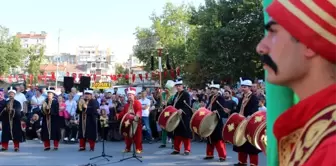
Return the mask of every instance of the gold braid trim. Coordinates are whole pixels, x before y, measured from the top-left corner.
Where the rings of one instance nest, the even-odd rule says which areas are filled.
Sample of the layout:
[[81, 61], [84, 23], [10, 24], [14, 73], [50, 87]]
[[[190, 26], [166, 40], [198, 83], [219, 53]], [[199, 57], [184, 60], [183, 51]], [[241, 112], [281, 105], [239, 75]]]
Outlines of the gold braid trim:
[[303, 131], [298, 139], [296, 144], [291, 153], [289, 162], [285, 165], [290, 166], [299, 166], [304, 164], [310, 157], [321, 142], [336, 133], [336, 104], [332, 104], [334, 105], [329, 106], [321, 111], [317, 114], [310, 120], [308, 121], [304, 127]]

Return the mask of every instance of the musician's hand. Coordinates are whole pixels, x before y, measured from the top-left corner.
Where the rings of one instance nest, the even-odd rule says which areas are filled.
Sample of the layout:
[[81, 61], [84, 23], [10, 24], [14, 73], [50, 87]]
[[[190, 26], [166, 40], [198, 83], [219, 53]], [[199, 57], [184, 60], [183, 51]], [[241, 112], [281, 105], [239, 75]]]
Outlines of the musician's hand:
[[182, 108], [181, 110], [180, 108], [178, 111], [178, 115], [179, 113], [181, 115], [183, 112]]
[[224, 108], [224, 112], [225, 112], [229, 114], [231, 111], [230, 109], [226, 108]]
[[134, 121], [138, 121], [139, 119], [138, 115], [137, 117], [136, 115], [134, 118]]

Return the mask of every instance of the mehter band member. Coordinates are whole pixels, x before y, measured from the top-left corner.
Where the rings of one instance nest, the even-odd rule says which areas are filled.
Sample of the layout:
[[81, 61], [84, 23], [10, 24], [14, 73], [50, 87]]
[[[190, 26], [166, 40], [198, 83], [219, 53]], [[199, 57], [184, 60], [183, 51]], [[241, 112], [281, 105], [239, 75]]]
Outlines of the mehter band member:
[[[265, 27], [268, 32], [266, 36], [261, 40], [257, 47], [258, 53], [262, 55], [265, 70], [268, 72], [267, 81], [271, 83], [291, 88], [300, 98], [300, 102], [287, 110], [278, 117], [274, 124], [273, 132], [278, 142], [279, 166], [332, 166], [336, 165], [335, 151], [336, 147], [336, 56], [336, 0], [275, 0], [266, 10], [271, 18]], [[267, 130], [271, 130], [271, 126], [267, 126]]]
[[[127, 104], [125, 104], [123, 111], [118, 115], [118, 119], [123, 119], [126, 115], [128, 113], [134, 115], [134, 123], [137, 123], [137, 128], [136, 126], [135, 132], [133, 136], [128, 135], [124, 133], [123, 134], [126, 146], [126, 147], [123, 152], [125, 153], [130, 152], [132, 143], [135, 143], [136, 153], [141, 153], [143, 149], [142, 146], [142, 126], [141, 122], [142, 114], [142, 107], [141, 102], [137, 100], [135, 96], [136, 94], [136, 89], [130, 86], [127, 90], [127, 94], [128, 100]], [[127, 122], [131, 122], [129, 121], [125, 121], [125, 124], [119, 124], [122, 125], [131, 125], [135, 126], [135, 125], [127, 123]]]
[[49, 87], [47, 90], [48, 98], [43, 102], [42, 107], [42, 123], [41, 134], [41, 138], [44, 143], [44, 150], [46, 151], [50, 150], [50, 140], [53, 140], [54, 146], [54, 150], [58, 150], [59, 145], [59, 141], [61, 137], [60, 125], [59, 106], [58, 100], [54, 98], [55, 93], [54, 89]]
[[209, 160], [214, 158], [214, 150], [216, 147], [217, 153], [218, 151], [219, 161], [223, 163], [226, 159], [226, 147], [222, 137], [222, 133], [223, 123], [222, 119], [221, 114], [226, 114], [226, 113], [223, 106], [225, 101], [223, 97], [219, 94], [220, 87], [220, 83], [215, 81], [210, 84], [211, 94], [212, 92], [212, 94], [209, 99], [210, 102], [208, 103], [207, 108], [212, 111], [217, 113], [218, 115], [219, 120], [214, 131], [213, 132], [207, 139], [206, 155], [205, 160]]
[[190, 96], [188, 92], [184, 90], [183, 82], [181, 78], [180, 78], [175, 81], [175, 86], [177, 90], [177, 92], [174, 97], [174, 99], [172, 105], [173, 106], [177, 109], [178, 109], [178, 112], [181, 116], [181, 120], [178, 125], [176, 129], [174, 131], [174, 151], [170, 154], [174, 155], [179, 154], [182, 142], [183, 142], [184, 146], [184, 155], [189, 155], [191, 150], [191, 145], [192, 133], [190, 127], [190, 120], [193, 114], [192, 110], [190, 106]]
[[[237, 108], [238, 113], [246, 117], [250, 117], [253, 113], [257, 112], [259, 107], [259, 103], [258, 98], [254, 95], [253, 94], [251, 90], [252, 85], [252, 81], [248, 80], [244, 80], [242, 81], [241, 82], [241, 88], [243, 92], [243, 96], [242, 97], [239, 101]], [[233, 146], [233, 150], [238, 153], [238, 157], [239, 163], [235, 164], [235, 166], [247, 165], [248, 161], [248, 157], [250, 160], [250, 165], [255, 166], [259, 165], [258, 164], [258, 155], [261, 151], [256, 148], [251, 144], [247, 141], [241, 146], [237, 147], [238, 146]]]
[[13, 87], [9, 87], [8, 91], [9, 99], [6, 103], [5, 107], [0, 114], [0, 119], [2, 122], [2, 133], [1, 137], [2, 145], [2, 151], [7, 151], [8, 149], [8, 144], [9, 140], [12, 140], [14, 144], [14, 151], [17, 152], [19, 151], [19, 143], [22, 138], [21, 122], [20, 117], [21, 119], [21, 107], [22, 109], [20, 102], [14, 99], [15, 93], [16, 95], [16, 91]]
[[93, 97], [93, 90], [89, 89], [85, 89], [87, 90], [84, 90], [84, 99], [80, 99], [79, 104], [78, 102], [77, 112], [79, 115], [79, 129], [78, 133], [79, 143], [79, 151], [83, 151], [86, 150], [86, 141], [88, 141], [90, 147], [90, 151], [94, 151], [96, 138], [97, 138], [97, 118], [99, 106], [97, 102]]

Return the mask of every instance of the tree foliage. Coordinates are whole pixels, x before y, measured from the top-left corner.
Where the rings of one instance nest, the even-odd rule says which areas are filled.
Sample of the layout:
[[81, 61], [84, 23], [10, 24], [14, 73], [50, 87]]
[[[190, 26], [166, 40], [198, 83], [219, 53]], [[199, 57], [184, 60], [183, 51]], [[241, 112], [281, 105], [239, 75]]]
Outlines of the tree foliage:
[[0, 71], [0, 75], [3, 75], [8, 73], [10, 68], [14, 68], [22, 65], [22, 59], [24, 56], [24, 52], [21, 48], [20, 44], [20, 40], [18, 38], [10, 36], [9, 33], [9, 29], [6, 28], [2, 26], [0, 26]]
[[[263, 16], [261, 0], [205, 0], [205, 5], [202, 5], [197, 8], [189, 5], [182, 5], [178, 6], [168, 3], [164, 6], [163, 14], [158, 16], [154, 13], [150, 18], [153, 24], [149, 27], [136, 29], [136, 34], [137, 43], [134, 47], [134, 56], [136, 57], [146, 65], [146, 69], [149, 70], [151, 65], [150, 59], [151, 55], [156, 55], [157, 42], [164, 46], [164, 53], [169, 53], [173, 67], [181, 67], [184, 79], [192, 86], [197, 87], [203, 86], [213, 79], [219, 80], [236, 81], [241, 77], [248, 77], [251, 79], [263, 77], [262, 65], [259, 61], [259, 57], [256, 53], [255, 48], [257, 44], [263, 35]], [[163, 56], [164, 63], [166, 56]]]
[[114, 72], [118, 75], [120, 74], [124, 76], [120, 78], [118, 78], [118, 82], [117, 80], [116, 85], [125, 85], [129, 84], [129, 80], [125, 79], [124, 75], [129, 74], [129, 70], [123, 67], [122, 65], [118, 64], [116, 66], [116, 72]]
[[36, 45], [37, 46], [32, 46], [25, 50], [28, 58], [28, 64], [27, 68], [28, 72], [36, 77], [34, 80], [37, 80], [37, 76], [42, 73], [40, 73], [40, 66], [44, 60], [45, 58], [44, 54], [45, 50], [45, 48], [44, 46]]

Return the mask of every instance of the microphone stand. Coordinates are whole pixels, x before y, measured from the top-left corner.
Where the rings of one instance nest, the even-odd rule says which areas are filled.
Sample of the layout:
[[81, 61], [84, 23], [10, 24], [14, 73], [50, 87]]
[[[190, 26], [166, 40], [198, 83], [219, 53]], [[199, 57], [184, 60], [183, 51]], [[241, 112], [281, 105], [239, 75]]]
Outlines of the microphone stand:
[[[111, 161], [107, 158], [112, 158], [113, 156], [105, 154], [105, 138], [104, 140], [105, 136], [104, 127], [102, 127], [102, 135], [103, 139], [102, 144], [102, 154], [99, 156], [93, 157], [89, 159], [92, 160], [99, 158], [103, 158], [107, 160], [107, 161]], [[106, 125], [105, 124], [105, 123], [104, 121], [102, 126]]]
[[[141, 156], [137, 156], [136, 153], [135, 143], [133, 138], [135, 134], [136, 131], [135, 131], [131, 139], [132, 139], [132, 152], [133, 150], [132, 155], [131, 157], [124, 158], [120, 160], [120, 162], [134, 158], [138, 160], [140, 162], [144, 162], [139, 158], [143, 158]], [[134, 126], [132, 121], [131, 126], [131, 130], [134, 131]], [[125, 139], [127, 139], [126, 137]]]

